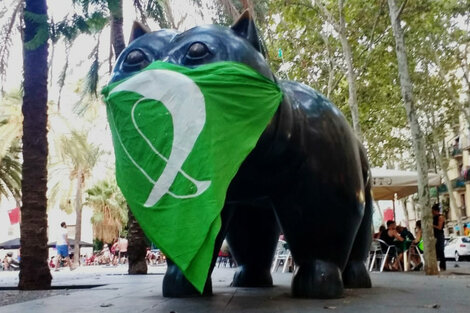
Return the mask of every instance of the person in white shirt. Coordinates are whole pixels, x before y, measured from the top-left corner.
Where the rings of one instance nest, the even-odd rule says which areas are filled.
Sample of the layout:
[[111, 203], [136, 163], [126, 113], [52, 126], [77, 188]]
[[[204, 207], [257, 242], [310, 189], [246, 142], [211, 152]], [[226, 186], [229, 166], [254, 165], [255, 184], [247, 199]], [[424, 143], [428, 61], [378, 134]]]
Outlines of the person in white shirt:
[[68, 245], [69, 247], [68, 237], [67, 226], [65, 222], [62, 222], [60, 232], [56, 242], [57, 256], [55, 259], [55, 271], [59, 271], [59, 263], [61, 259], [65, 259], [67, 265], [69, 266], [70, 270], [74, 270], [75, 268], [72, 264], [70, 258], [69, 259]]

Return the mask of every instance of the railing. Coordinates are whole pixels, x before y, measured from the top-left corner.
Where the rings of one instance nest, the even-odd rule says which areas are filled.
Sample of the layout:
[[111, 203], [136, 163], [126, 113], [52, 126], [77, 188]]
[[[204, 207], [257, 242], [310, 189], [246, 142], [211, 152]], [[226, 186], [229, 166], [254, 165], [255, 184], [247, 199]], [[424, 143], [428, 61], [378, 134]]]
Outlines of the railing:
[[[462, 176], [460, 176], [450, 181], [454, 190], [458, 190], [462, 188], [465, 188], [465, 184], [466, 182], [470, 183], [470, 179], [469, 177], [465, 178]], [[448, 193], [448, 189], [446, 184], [442, 184], [438, 186], [437, 189], [440, 194], [443, 193]]]
[[459, 176], [451, 182], [454, 189], [465, 188], [465, 180], [463, 176]]
[[470, 169], [467, 169], [463, 171], [463, 178], [465, 182], [466, 183], [470, 183]]
[[[462, 156], [462, 146], [464, 137], [461, 138], [461, 136], [457, 136], [448, 141], [448, 147], [449, 155], [450, 155], [455, 158], [458, 158]], [[466, 137], [465, 140], [466, 142]]]
[[456, 158], [461, 157], [463, 152], [461, 151], [464, 151], [460, 148], [456, 146], [451, 146], [447, 149], [449, 149], [449, 153], [452, 157]]

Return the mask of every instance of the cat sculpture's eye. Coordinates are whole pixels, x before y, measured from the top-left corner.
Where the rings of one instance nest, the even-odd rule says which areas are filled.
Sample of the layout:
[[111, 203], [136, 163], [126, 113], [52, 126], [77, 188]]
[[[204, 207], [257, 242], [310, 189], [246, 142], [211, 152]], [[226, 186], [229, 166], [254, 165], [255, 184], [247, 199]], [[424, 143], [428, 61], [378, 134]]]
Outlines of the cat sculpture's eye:
[[200, 42], [194, 42], [196, 43], [191, 44], [187, 52], [186, 57], [191, 60], [195, 60], [202, 59], [211, 54], [210, 51], [206, 45]]
[[127, 55], [123, 63], [124, 68], [128, 70], [138, 70], [143, 68], [147, 66], [150, 62], [144, 52], [138, 49], [136, 49], [127, 54]]

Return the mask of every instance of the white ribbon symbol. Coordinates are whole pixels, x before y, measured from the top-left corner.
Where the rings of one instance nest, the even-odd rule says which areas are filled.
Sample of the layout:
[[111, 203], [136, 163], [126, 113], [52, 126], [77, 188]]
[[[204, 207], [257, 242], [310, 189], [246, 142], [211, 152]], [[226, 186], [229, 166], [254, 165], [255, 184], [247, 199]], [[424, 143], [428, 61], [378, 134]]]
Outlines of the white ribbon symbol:
[[[175, 198], [190, 198], [197, 197], [209, 188], [211, 181], [200, 181], [195, 179], [182, 170], [182, 166], [193, 148], [196, 141], [204, 126], [206, 118], [204, 97], [198, 86], [190, 79], [182, 74], [167, 70], [147, 70], [130, 78], [113, 89], [110, 94], [125, 91], [136, 92], [144, 97], [135, 102], [132, 109], [132, 120], [135, 128], [155, 154], [167, 163], [160, 177], [155, 181], [130, 155], [117, 132], [119, 141], [123, 149], [131, 161], [153, 185], [152, 189], [144, 205], [146, 207], [152, 207], [167, 193]], [[139, 103], [146, 99], [152, 99], [161, 102], [167, 108], [171, 115], [174, 131], [172, 148], [168, 159], [158, 151], [140, 129], [135, 120], [134, 112]], [[196, 192], [188, 195], [177, 195], [169, 191], [179, 172], [196, 186]]]

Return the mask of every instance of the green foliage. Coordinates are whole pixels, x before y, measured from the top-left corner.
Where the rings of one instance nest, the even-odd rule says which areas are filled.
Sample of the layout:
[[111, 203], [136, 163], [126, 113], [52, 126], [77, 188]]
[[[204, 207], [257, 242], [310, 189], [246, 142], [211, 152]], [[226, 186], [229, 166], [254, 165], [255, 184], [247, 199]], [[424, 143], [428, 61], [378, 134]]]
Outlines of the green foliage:
[[20, 145], [20, 141], [16, 140], [8, 149], [6, 153], [2, 156], [0, 156], [0, 197], [4, 196], [8, 199], [11, 195], [16, 199], [21, 199], [21, 178], [22, 168], [20, 156], [22, 150]]
[[25, 49], [30, 50], [35, 50], [44, 44], [46, 44], [49, 37], [49, 26], [47, 14], [37, 14], [32, 12], [24, 11], [24, 17], [25, 21], [28, 21], [37, 24], [36, 33], [32, 39], [24, 43]]
[[21, 111], [22, 98], [23, 94], [20, 90], [16, 90], [7, 93], [0, 101], [0, 158], [3, 158], [8, 152], [11, 146], [17, 141], [21, 139], [23, 123], [23, 117]]
[[[55, 153], [57, 155], [53, 163], [50, 164], [48, 181], [50, 186], [48, 198], [52, 207], [55, 203], [59, 203], [60, 208], [67, 212], [72, 212], [74, 208], [73, 200], [76, 196], [75, 191], [79, 188], [86, 186], [86, 180], [92, 176], [92, 172], [103, 152], [101, 148], [89, 142], [87, 132], [72, 130], [68, 136], [63, 135], [58, 137], [54, 145], [56, 150]], [[63, 179], [67, 177], [70, 179]]]
[[[0, 28], [0, 42], [2, 43], [0, 46], [0, 86], [1, 84], [0, 90], [3, 96], [4, 91], [3, 84], [5, 80], [6, 71], [8, 66], [8, 62], [10, 49], [12, 42], [12, 38], [18, 30], [14, 27], [23, 7], [23, 1], [18, 0], [16, 6], [4, 25]], [[6, 7], [3, 12], [2, 17], [7, 13]]]
[[106, 242], [110, 242], [119, 235], [127, 224], [128, 218], [127, 204], [114, 179], [109, 179], [105, 180], [102, 180], [97, 183], [91, 188], [85, 191], [87, 195], [86, 198], [85, 205], [90, 206], [93, 210], [93, 214], [91, 221], [94, 227], [95, 238], [97, 238]]
[[63, 37], [66, 41], [71, 42], [75, 40], [80, 34], [95, 34], [101, 32], [109, 23], [109, 17], [106, 11], [97, 11], [90, 14], [85, 15], [74, 14], [70, 17], [65, 18], [61, 21], [52, 24], [51, 28], [51, 32], [53, 36], [58, 38]]
[[158, 22], [161, 28], [171, 28], [171, 26], [169, 22], [165, 13], [164, 3], [164, 0], [152, 0], [154, 1], [149, 0], [146, 4], [145, 9], [147, 16], [152, 18]]
[[[108, 9], [107, 4], [108, 6], [108, 0], [77, 0], [72, 0], [73, 4], [79, 7], [83, 10], [85, 16], [89, 16], [90, 12], [95, 10], [100, 11], [104, 11]], [[115, 0], [109, 0], [110, 1], [117, 1]]]
[[7, 93], [0, 101], [0, 196], [8, 197], [12, 196], [17, 199], [21, 198], [21, 179], [22, 175], [21, 154], [21, 145], [22, 125], [23, 117], [21, 113], [22, 93], [20, 90]]
[[[352, 49], [356, 78], [360, 123], [371, 163], [375, 166], [382, 166], [386, 160], [393, 159], [392, 164], [410, 148], [405, 112], [401, 104], [401, 95], [397, 82], [397, 69], [394, 48], [387, 15], [382, 2], [374, 2], [363, 0], [346, 2], [343, 12], [347, 25], [347, 36]], [[302, 82], [313, 87], [326, 95], [339, 107], [347, 118], [351, 116], [348, 101], [348, 86], [345, 74], [346, 68], [341, 43], [335, 29], [325, 19], [321, 11], [308, 0], [275, 0], [270, 3], [269, 25], [265, 32], [268, 36], [268, 49], [272, 57], [280, 47], [284, 53], [283, 59], [275, 58], [271, 59], [272, 68], [288, 68], [286, 72], [281, 70], [278, 75]], [[322, 1], [337, 20], [339, 15], [336, 1]]]
[[89, 57], [93, 59], [92, 63], [89, 69], [81, 91], [81, 97], [79, 101], [75, 104], [73, 110], [77, 115], [82, 116], [89, 110], [91, 105], [95, 103], [93, 100], [98, 98], [99, 69], [100, 68], [99, 57], [99, 47], [100, 43], [99, 40], [91, 53]]
[[102, 153], [101, 148], [88, 142], [87, 132], [81, 132], [73, 130], [69, 136], [63, 136], [60, 140], [62, 149], [61, 150], [62, 159], [67, 162], [72, 166], [72, 174], [77, 174], [81, 170], [85, 175], [90, 175], [93, 168], [97, 163], [98, 159]]
[[122, 0], [107, 0], [107, 6], [112, 15], [117, 16], [122, 16], [122, 12], [120, 3], [122, 3]]
[[95, 57], [87, 74], [87, 78], [86, 83], [85, 92], [91, 94], [95, 95], [96, 97], [98, 96], [97, 91], [98, 78], [99, 63], [99, 59]]
[[[232, 16], [228, 10], [228, 6], [232, 6], [240, 15], [243, 10], [243, 6], [242, 1], [238, 0], [223, 0], [221, 1], [213, 1], [211, 9], [215, 12], [215, 16], [213, 18], [213, 22], [216, 24], [228, 26], [233, 24], [235, 21]], [[255, 18], [258, 27], [263, 28], [267, 17], [268, 7], [271, 1], [265, 0], [258, 0], [256, 1], [252, 1]], [[198, 2], [197, 0], [192, 2]]]
[[[352, 48], [358, 95], [360, 122], [369, 156], [372, 165], [407, 168], [415, 168], [410, 134], [400, 92], [395, 46], [385, 1], [354, 0], [344, 2], [343, 14], [347, 25], [347, 36]], [[460, 104], [455, 103], [462, 92], [470, 88], [462, 85], [461, 72], [469, 72], [469, 53], [461, 53], [470, 43], [468, 32], [468, 1], [427, 1], [407, 1], [401, 16], [404, 25], [410, 74], [413, 81], [417, 113], [430, 143], [443, 138], [449, 125], [457, 124]], [[268, 25], [265, 30], [269, 55], [274, 56], [281, 47], [283, 51], [283, 59], [275, 57], [270, 60], [273, 68], [278, 70], [278, 76], [303, 82], [326, 94], [343, 112], [348, 119], [350, 115], [348, 104], [348, 86], [345, 76], [345, 65], [338, 35], [322, 13], [310, 0], [272, 0], [269, 5]], [[334, 19], [338, 20], [337, 0], [322, 0], [322, 4], [330, 11]], [[462, 21], [466, 21], [467, 28], [462, 28]], [[457, 97], [452, 100], [451, 92]]]

